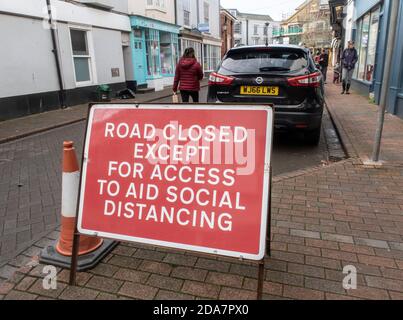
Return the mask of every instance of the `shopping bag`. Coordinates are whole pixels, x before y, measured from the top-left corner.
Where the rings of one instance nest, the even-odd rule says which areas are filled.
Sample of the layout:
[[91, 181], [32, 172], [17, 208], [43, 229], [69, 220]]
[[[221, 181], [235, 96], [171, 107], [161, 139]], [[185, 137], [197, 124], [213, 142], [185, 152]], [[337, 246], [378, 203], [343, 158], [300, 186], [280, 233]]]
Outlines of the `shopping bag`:
[[172, 103], [177, 104], [179, 103], [179, 99], [177, 93], [173, 93], [172, 98]]

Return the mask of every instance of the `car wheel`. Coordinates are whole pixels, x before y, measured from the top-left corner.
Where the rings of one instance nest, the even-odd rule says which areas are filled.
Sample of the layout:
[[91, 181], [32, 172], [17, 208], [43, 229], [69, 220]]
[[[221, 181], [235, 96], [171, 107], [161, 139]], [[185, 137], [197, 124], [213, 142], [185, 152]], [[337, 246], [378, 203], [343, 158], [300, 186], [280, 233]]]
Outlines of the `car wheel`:
[[321, 127], [319, 127], [319, 128], [312, 131], [306, 132], [304, 137], [307, 144], [314, 146], [316, 146], [318, 145], [320, 141], [321, 131]]

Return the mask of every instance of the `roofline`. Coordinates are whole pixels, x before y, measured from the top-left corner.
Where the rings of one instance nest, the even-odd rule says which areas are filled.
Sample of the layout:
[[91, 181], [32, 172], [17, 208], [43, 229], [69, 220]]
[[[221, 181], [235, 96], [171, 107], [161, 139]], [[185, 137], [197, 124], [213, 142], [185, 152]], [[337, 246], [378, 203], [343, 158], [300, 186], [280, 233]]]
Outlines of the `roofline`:
[[235, 21], [239, 20], [234, 16], [226, 9], [220, 6], [220, 12], [222, 12], [228, 15], [234, 19], [234, 21]]
[[[237, 9], [235, 8], [222, 8], [228, 11], [231, 10], [235, 10], [237, 11], [239, 15], [244, 16], [258, 16], [265, 17], [266, 19], [266, 20], [273, 21], [275, 20], [268, 14], [261, 14], [249, 13], [241, 12]], [[268, 17], [270, 19], [267, 19]]]

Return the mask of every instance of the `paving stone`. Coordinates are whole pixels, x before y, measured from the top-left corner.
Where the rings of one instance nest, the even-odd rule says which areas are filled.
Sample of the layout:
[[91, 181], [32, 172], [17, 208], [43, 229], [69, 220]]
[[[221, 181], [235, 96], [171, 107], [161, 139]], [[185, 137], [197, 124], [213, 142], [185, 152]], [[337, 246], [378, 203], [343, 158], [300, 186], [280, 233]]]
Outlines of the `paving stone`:
[[322, 300], [326, 297], [325, 296], [324, 292], [317, 290], [313, 290], [300, 287], [297, 287], [286, 285], [284, 287], [284, 296], [290, 298], [300, 300]]
[[182, 292], [192, 295], [200, 297], [205, 298], [217, 299], [219, 294], [220, 289], [219, 286], [194, 281], [186, 280], [182, 288]]
[[83, 287], [72, 286], [68, 286], [63, 292], [60, 296], [59, 298], [63, 300], [94, 300], [97, 296], [99, 293], [99, 291]]
[[183, 280], [177, 279], [170, 277], [161, 276], [161, 275], [152, 274], [149, 278], [147, 282], [148, 285], [159, 288], [169, 290], [176, 291], [180, 291], [181, 288], [184, 282]]
[[163, 290], [159, 290], [157, 296], [156, 295], [156, 300], [177, 300], [181, 301], [188, 300], [194, 300], [194, 296], [186, 294], [179, 293], [170, 291]]
[[36, 294], [40, 296], [43, 296], [53, 298], [57, 298], [61, 293], [67, 286], [67, 285], [58, 281], [56, 283], [56, 289], [45, 289], [43, 281], [45, 280], [43, 279], [39, 279], [27, 290], [31, 293]]
[[207, 259], [203, 258], [199, 258], [197, 261], [196, 266], [198, 268], [210, 270], [213, 270], [221, 272], [228, 272], [230, 268], [230, 264], [229, 263], [217, 260]]
[[174, 254], [168, 253], [163, 260], [163, 262], [168, 263], [175, 265], [190, 266], [194, 266], [197, 260], [197, 258], [193, 256], [177, 254]]
[[355, 243], [359, 245], [367, 246], [371, 247], [380, 248], [389, 249], [389, 246], [387, 241], [378, 240], [370, 239], [359, 238], [355, 238]]
[[290, 232], [291, 235], [294, 236], [306, 238], [319, 239], [321, 239], [320, 233], [318, 232], [303, 230], [299, 230], [291, 229]]
[[158, 289], [157, 288], [146, 285], [136, 283], [126, 282], [125, 282], [119, 292], [120, 295], [122, 295], [141, 300], [152, 300], [156, 295], [158, 291]]
[[223, 286], [230, 287], [242, 288], [243, 282], [243, 277], [241, 276], [231, 274], [214, 272], [209, 272], [206, 281], [208, 283], [210, 283]]
[[106, 292], [113, 293], [117, 293], [121, 287], [123, 283], [124, 282], [116, 279], [115, 279], [98, 276], [94, 276], [87, 282], [86, 287], [93, 289], [95, 289]]
[[35, 300], [38, 296], [34, 294], [29, 293], [20, 291], [12, 290], [5, 296], [4, 300]]
[[148, 279], [150, 275], [150, 273], [141, 271], [128, 269], [121, 268], [114, 274], [114, 278], [121, 280], [129, 281], [131, 282], [142, 283], [144, 284]]
[[140, 265], [138, 268], [140, 270], [152, 273], [155, 273], [167, 276], [168, 275], [170, 274], [172, 270], [172, 266], [170, 264], [144, 260]]
[[180, 267], [180, 266], [174, 268], [171, 274], [171, 277], [173, 277], [188, 280], [203, 281], [206, 279], [208, 271], [207, 270], [191, 268], [189, 267]]

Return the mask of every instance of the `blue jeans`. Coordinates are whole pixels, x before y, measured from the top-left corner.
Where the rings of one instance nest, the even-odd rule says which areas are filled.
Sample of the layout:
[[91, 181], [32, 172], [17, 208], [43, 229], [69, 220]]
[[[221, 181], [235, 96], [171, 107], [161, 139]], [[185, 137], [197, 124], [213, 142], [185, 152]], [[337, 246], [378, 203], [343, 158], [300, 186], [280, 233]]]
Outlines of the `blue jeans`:
[[350, 69], [344, 68], [343, 67], [342, 78], [343, 83], [345, 83], [349, 85], [351, 84], [352, 78], [354, 71], [354, 69], [348, 70]]

